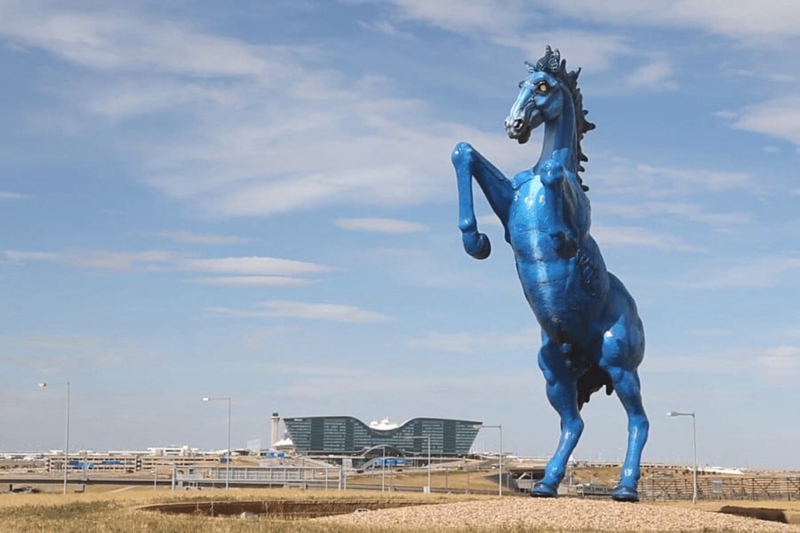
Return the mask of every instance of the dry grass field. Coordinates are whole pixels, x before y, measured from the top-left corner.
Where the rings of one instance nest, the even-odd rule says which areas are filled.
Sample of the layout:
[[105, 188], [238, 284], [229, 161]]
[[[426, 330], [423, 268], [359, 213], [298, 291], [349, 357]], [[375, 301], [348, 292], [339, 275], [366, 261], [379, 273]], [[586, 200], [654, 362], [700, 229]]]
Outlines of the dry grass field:
[[[333, 533], [360, 531], [375, 533], [405, 531], [430, 533], [444, 529], [440, 523], [403, 522], [404, 512], [419, 513], [418, 509], [437, 509], [440, 515], [447, 509], [455, 510], [455, 522], [449, 523], [448, 531], [538, 533], [554, 531], [614, 531], [624, 513], [654, 518], [662, 507], [676, 517], [676, 506], [691, 514], [691, 527], [675, 529], [673, 524], [647, 531], [694, 531], [717, 532], [772, 531], [800, 533], [800, 527], [769, 523], [750, 519], [735, 526], [719, 526], [716, 513], [698, 513], [697, 508], [709, 511], [717, 510], [723, 502], [702, 502], [693, 509], [691, 503], [634, 505], [563, 498], [545, 501], [522, 497], [466, 496], [455, 491], [450, 494], [433, 494], [369, 491], [255, 489], [213, 490], [173, 492], [167, 489], [112, 487], [91, 487], [84, 493], [0, 494], [0, 533], [84, 533], [88, 532], [109, 533], [213, 533], [288, 532]], [[373, 502], [377, 501], [428, 504], [446, 504], [366, 513], [372, 519], [361, 524], [350, 521], [334, 522], [299, 519], [293, 520], [262, 517], [249, 520], [238, 517], [207, 517], [198, 513], [177, 515], [144, 510], [142, 506], [156, 503], [245, 501], [266, 500], [314, 501], [323, 504], [360, 499]], [[594, 515], [584, 528], [565, 525], [566, 529], [550, 526], [545, 528], [510, 517], [505, 521], [502, 514], [520, 505], [525, 512], [541, 512], [543, 517], [573, 509]], [[732, 502], [739, 505], [769, 506], [800, 511], [800, 502], [762, 502]], [[467, 523], [467, 515], [481, 517], [482, 512], [489, 526], [481, 527], [472, 522], [462, 528], [456, 525], [461, 518]], [[375, 519], [384, 513], [394, 517], [389, 524]], [[607, 520], [600, 519], [599, 514], [609, 510], [617, 513]], [[708, 526], [696, 527], [707, 519]]]
[[[5, 533], [140, 533], [213, 533], [288, 532], [333, 533], [353, 531], [353, 526], [310, 522], [306, 520], [259, 519], [249, 520], [232, 517], [208, 517], [200, 515], [172, 515], [140, 509], [144, 505], [160, 503], [227, 501], [244, 501], [270, 499], [281, 499], [326, 502], [347, 499], [381, 500], [381, 493], [373, 491], [308, 491], [275, 489], [213, 490], [174, 492], [167, 489], [138, 488], [128, 489], [111, 487], [88, 491], [81, 494], [70, 493], [66, 495], [54, 493], [24, 494], [0, 494], [0, 532]], [[460, 496], [415, 493], [393, 494], [382, 499], [426, 503], [444, 503], [464, 498]], [[376, 532], [397, 530], [379, 527], [366, 529]]]
[[[70, 485], [70, 494], [62, 495], [60, 484], [41, 486], [41, 493], [0, 494], [0, 533], [136, 533], [143, 532], [196, 533], [303, 532], [316, 533], [417, 531], [421, 533], [450, 532], [522, 533], [627, 531], [728, 533], [759, 532], [800, 533], [800, 525], [788, 525], [718, 514], [724, 505], [778, 509], [794, 524], [800, 524], [800, 501], [700, 501], [696, 506], [687, 501], [621, 504], [605, 500], [585, 500], [574, 498], [542, 500], [516, 495], [496, 496], [497, 482], [486, 478], [492, 471], [470, 472], [456, 469], [434, 472], [432, 483], [435, 493], [423, 494], [421, 490], [427, 483], [427, 471], [388, 469], [348, 478], [348, 490], [230, 489], [173, 491], [163, 488], [125, 486], [122, 478], [119, 486], [87, 485], [84, 493], [72, 492], [78, 485]], [[350, 506], [346, 514], [330, 519], [296, 518], [314, 512], [294, 511], [295, 519], [262, 514], [245, 519], [229, 507], [250, 508], [248, 501], [275, 510], [278, 503], [286, 502], [286, 509], [307, 509], [309, 502], [319, 511]], [[573, 472], [573, 483], [613, 483], [619, 468], [589, 468]], [[164, 504], [189, 504], [191, 513], [176, 514], [147, 510], [147, 505]], [[378, 509], [404, 506], [410, 507], [358, 513], [351, 512], [355, 507]], [[216, 515], [230, 511], [229, 516], [209, 516], [206, 509], [213, 501]], [[419, 492], [406, 492], [400, 488], [418, 487]], [[353, 490], [357, 486], [371, 486], [373, 490]], [[676, 470], [674, 477], [686, 475]]]

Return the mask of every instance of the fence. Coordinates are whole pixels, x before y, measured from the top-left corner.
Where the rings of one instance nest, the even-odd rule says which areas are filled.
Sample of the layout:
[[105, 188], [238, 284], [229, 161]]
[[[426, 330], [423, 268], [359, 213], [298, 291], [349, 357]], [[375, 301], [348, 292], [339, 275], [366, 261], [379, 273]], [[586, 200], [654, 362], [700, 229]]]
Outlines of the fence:
[[[697, 482], [698, 499], [705, 500], [800, 500], [800, 477], [698, 477]], [[691, 500], [693, 492], [693, 480], [689, 478], [655, 478], [651, 477], [640, 481], [639, 486], [640, 498], [650, 500]]]
[[229, 469], [224, 466], [196, 466], [187, 468], [175, 468], [173, 475], [173, 486], [179, 487], [224, 484], [227, 480], [229, 484], [249, 485], [284, 486], [298, 486], [302, 487], [313, 485], [325, 488], [343, 488], [342, 468], [336, 467], [298, 467], [294, 466], [278, 467], [233, 467]]

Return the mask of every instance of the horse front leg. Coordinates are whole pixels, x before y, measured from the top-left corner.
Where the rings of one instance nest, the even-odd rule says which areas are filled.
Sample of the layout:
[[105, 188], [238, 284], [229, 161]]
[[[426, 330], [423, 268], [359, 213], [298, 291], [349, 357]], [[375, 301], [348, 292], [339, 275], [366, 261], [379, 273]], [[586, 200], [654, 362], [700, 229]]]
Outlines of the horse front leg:
[[560, 417], [561, 427], [561, 434], [556, 451], [546, 466], [544, 477], [536, 483], [531, 491], [531, 496], [542, 497], [556, 497], [557, 489], [565, 474], [567, 463], [575, 448], [584, 428], [584, 424], [578, 409], [576, 379], [567, 366], [565, 355], [556, 344], [547, 340], [539, 351], [539, 365], [545, 377], [547, 398]]
[[548, 203], [542, 208], [548, 210], [550, 225], [550, 233], [554, 248], [561, 257], [570, 258], [575, 256], [580, 246], [579, 239], [580, 233], [576, 226], [575, 214], [577, 207], [577, 201], [574, 193], [569, 186], [564, 165], [552, 157], [540, 165], [538, 169], [541, 180], [548, 192]]
[[473, 176], [483, 191], [490, 205], [501, 221], [504, 227], [507, 228], [509, 207], [513, 198], [513, 189], [508, 179], [492, 164], [468, 143], [463, 142], [458, 144], [452, 152], [451, 159], [456, 172], [459, 202], [459, 228], [462, 233], [462, 239], [465, 250], [468, 254], [477, 259], [485, 259], [491, 254], [491, 247], [489, 238], [484, 234], [478, 231], [475, 213], [472, 186]]

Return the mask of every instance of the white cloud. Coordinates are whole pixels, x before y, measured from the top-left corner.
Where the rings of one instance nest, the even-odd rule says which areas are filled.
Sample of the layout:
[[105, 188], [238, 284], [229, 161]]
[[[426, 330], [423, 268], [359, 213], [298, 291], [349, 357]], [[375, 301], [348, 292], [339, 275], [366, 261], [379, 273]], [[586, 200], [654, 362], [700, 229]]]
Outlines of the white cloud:
[[103, 341], [98, 337], [74, 335], [70, 336], [63, 336], [42, 335], [38, 336], [10, 337], [0, 337], [0, 342], [8, 346], [12, 345], [60, 351], [91, 351], [97, 348]]
[[763, 134], [790, 142], [800, 148], [800, 97], [785, 97], [763, 102], [743, 109], [732, 124], [734, 128]]
[[377, 395], [404, 395], [410, 390], [415, 391], [415, 395], [423, 397], [423, 403], [435, 402], [445, 395], [451, 402], [454, 397], [470, 398], [474, 396], [476, 390], [524, 390], [541, 380], [533, 365], [528, 365], [523, 369], [511, 373], [484, 368], [479, 375], [461, 375], [456, 367], [447, 373], [429, 374], [412, 371], [399, 371], [387, 372], [380, 368], [376, 369], [362, 365], [358, 367], [328, 366], [319, 365], [315, 366], [281, 366], [272, 364], [269, 369], [285, 376], [280, 387], [274, 392], [285, 398], [327, 398], [336, 397], [343, 389], [362, 396]]
[[0, 336], [0, 361], [27, 365], [42, 372], [43, 377], [57, 375], [67, 371], [95, 369], [102, 367], [123, 365], [128, 368], [138, 362], [146, 362], [150, 368], [157, 360], [154, 351], [136, 346], [124, 339], [106, 339], [102, 337], [90, 335], [30, 335], [28, 336]]
[[[330, 103], [300, 102], [291, 97], [271, 96], [277, 104], [255, 104], [245, 114], [219, 108], [204, 119], [209, 110], [197, 110], [199, 119], [210, 126], [164, 145], [149, 147], [146, 183], [174, 198], [194, 201], [212, 213], [224, 216], [248, 216], [273, 214], [337, 203], [354, 203], [370, 205], [407, 205], [451, 194], [450, 182], [444, 178], [452, 173], [438, 154], [449, 154], [454, 138], [464, 137], [463, 128], [433, 123], [422, 129], [424, 114], [418, 102], [384, 98], [353, 89], [332, 107]], [[254, 94], [251, 101], [258, 102], [262, 97]], [[314, 157], [308, 157], [312, 145]], [[299, 122], [297, 116], [308, 116]], [[429, 176], [443, 176], [432, 180]]]
[[479, 227], [488, 226], [502, 228], [502, 223], [495, 213], [490, 213], [492, 214], [478, 215], [476, 218]]
[[383, 322], [391, 320], [390, 316], [380, 313], [363, 310], [357, 307], [348, 305], [321, 303], [311, 303], [295, 301], [267, 301], [259, 305], [266, 309], [267, 316], [295, 318], [353, 323], [362, 323]]
[[225, 274], [251, 275], [262, 276], [274, 276], [304, 274], [326, 272], [330, 271], [330, 268], [319, 264], [269, 257], [252, 256], [254, 257], [233, 257], [214, 259], [189, 259], [182, 262], [179, 266], [185, 270]]
[[202, 310], [212, 316], [222, 316], [238, 318], [264, 318], [275, 317], [292, 318], [350, 323], [367, 323], [384, 322], [392, 320], [390, 316], [376, 312], [364, 310], [354, 306], [344, 304], [314, 303], [295, 301], [267, 301], [260, 303], [255, 309], [238, 309], [226, 307], [207, 307]]
[[[225, 37], [218, 37], [171, 19], [154, 20], [139, 13], [69, 12], [20, 4], [6, 10], [0, 24], [0, 34], [13, 42], [39, 48], [84, 68], [70, 71], [50, 90], [70, 104], [55, 117], [42, 110], [34, 121], [51, 134], [54, 124], [67, 124], [65, 133], [126, 121], [152, 112], [171, 123], [167, 137], [132, 138], [117, 126], [115, 141], [136, 154], [138, 179], [171, 198], [190, 203], [217, 216], [261, 216], [334, 204], [409, 205], [455, 195], [450, 179], [453, 172], [442, 155], [451, 151], [454, 139], [469, 138], [495, 153], [511, 153], [508, 140], [496, 135], [490, 136], [436, 117], [423, 101], [394, 97], [392, 81], [368, 73], [353, 80], [336, 71], [309, 64], [318, 52], [300, 48], [254, 46]], [[504, 12], [479, 3], [459, 4], [455, 22], [442, 4], [398, 3], [401, 21], [423, 15], [462, 30], [485, 25], [488, 12], [498, 40], [507, 36], [507, 23], [523, 29], [518, 15], [528, 11], [525, 2], [511, 1]], [[562, 34], [572, 61], [607, 64], [613, 50], [628, 53], [617, 37], [595, 37], [577, 31]], [[531, 39], [520, 39], [526, 48]], [[543, 52], [537, 43], [536, 58]]]
[[413, 34], [399, 30], [395, 24], [385, 20], [379, 20], [381, 21], [367, 22], [358, 22], [362, 27], [395, 37], [400, 37], [406, 39], [412, 39], [414, 38]]
[[161, 270], [170, 266], [180, 259], [179, 255], [166, 251], [121, 252], [98, 250], [58, 252], [39, 252], [6, 250], [1, 253], [8, 261], [20, 263], [34, 261], [59, 263], [81, 268], [120, 270], [142, 269], [149, 270]]
[[766, 350], [761, 356], [758, 361], [763, 370], [770, 376], [784, 378], [795, 378], [800, 376], [800, 347], [794, 346], [778, 346], [778, 347]]
[[[498, 0], [490, 3], [478, 0], [442, 0], [435, 2], [422, 2], [414, 0], [390, 0], [390, 16], [399, 23], [422, 22], [441, 29], [469, 36], [484, 35], [493, 43], [522, 51], [533, 62], [544, 54], [543, 43], [550, 43], [559, 50], [569, 63], [567, 67], [591, 64], [596, 72], [606, 69], [616, 56], [632, 54], [626, 38], [618, 35], [598, 33], [588, 29], [576, 30], [561, 29], [544, 23], [549, 17], [548, 11], [538, 8], [523, 0]], [[535, 40], [529, 37], [533, 26], [537, 27]]]
[[280, 73], [284, 70], [279, 61], [267, 61], [259, 49], [233, 39], [203, 33], [174, 20], [163, 20], [156, 18], [145, 18], [132, 11], [121, 14], [101, 11], [68, 11], [52, 5], [46, 7], [32, 3], [4, 3], [0, 8], [0, 34], [19, 44], [43, 49], [84, 67], [103, 70], [134, 71], [138, 70], [174, 73], [197, 76], [247, 76], [263, 78]]
[[728, 329], [720, 328], [715, 329], [703, 329], [691, 330], [687, 332], [688, 334], [703, 337], [728, 337], [732, 336], [734, 332]]
[[310, 279], [282, 276], [219, 276], [217, 277], [204, 277], [190, 278], [185, 281], [191, 283], [209, 285], [239, 287], [254, 287], [258, 286], [281, 287], [295, 287], [306, 286], [317, 282]]
[[[669, 217], [688, 222], [706, 225], [718, 231], [724, 231], [743, 224], [751, 223], [754, 215], [747, 211], [718, 212], [724, 204], [716, 199], [722, 193], [745, 191], [750, 195], [762, 193], [762, 186], [750, 173], [723, 171], [692, 167], [677, 168], [660, 167], [623, 160], [607, 161], [600, 159], [599, 166], [586, 181], [591, 188], [589, 194], [593, 207], [593, 212], [605, 217], [614, 216], [640, 220]], [[674, 245], [682, 248], [686, 243], [660, 239], [661, 245]], [[630, 233], [624, 233], [623, 238], [634, 238]]]
[[335, 220], [335, 224], [341, 228], [348, 230], [384, 233], [416, 233], [426, 231], [429, 229], [425, 224], [385, 218], [348, 218]]
[[[99, 116], [113, 123], [156, 111], [163, 115], [180, 113], [180, 120], [172, 121], [169, 137], [152, 136], [145, 141], [120, 135], [117, 141], [138, 153], [141, 180], [170, 197], [195, 203], [213, 214], [225, 216], [263, 215], [312, 208], [331, 203], [410, 204], [440, 196], [450, 183], [428, 177], [442, 174], [440, 153], [449, 153], [457, 126], [432, 123], [420, 101], [392, 97], [386, 80], [369, 74], [351, 81], [335, 70], [304, 66], [315, 52], [300, 48], [258, 47], [227, 38], [213, 36], [171, 20], [155, 20], [136, 14], [64, 12], [21, 5], [6, 9], [0, 24], [0, 36], [41, 49], [86, 68], [67, 73], [52, 90], [72, 105], [56, 117], [37, 115], [36, 122], [50, 129], [53, 123], [70, 124], [68, 131], [96, 126]], [[386, 146], [392, 146], [393, 157], [387, 157]], [[312, 144], [315, 157], [307, 157]]]
[[6, 250], [1, 253], [5, 261], [17, 263], [23, 263], [29, 261], [40, 261], [55, 262], [62, 259], [62, 255], [57, 253], [49, 252], [36, 252], [12, 250]]
[[673, 73], [673, 68], [666, 60], [656, 60], [640, 67], [631, 74], [627, 76], [626, 80], [629, 85], [634, 88], [644, 88], [660, 90], [674, 90], [677, 86], [676, 82], [670, 79]]
[[87, 92], [91, 93], [91, 98], [83, 100], [82, 104], [89, 113], [98, 115], [112, 121], [117, 122], [140, 115], [162, 113], [182, 109], [190, 109], [196, 106], [209, 106], [234, 107], [242, 104], [236, 93], [223, 86], [219, 86], [207, 80], [192, 81], [183, 79], [178, 81], [161, 74], [153, 79], [121, 76], [116, 83], [106, 85], [94, 83], [79, 83], [69, 88], [75, 93]]
[[679, 236], [660, 234], [634, 227], [612, 226], [614, 227], [594, 226], [591, 232], [604, 247], [621, 246], [647, 247], [664, 251], [695, 252], [706, 251], [706, 248], [689, 243]]
[[724, 109], [713, 113], [713, 116], [724, 119], [732, 119], [738, 117], [737, 113], [731, 110]]
[[751, 216], [747, 213], [708, 213], [699, 205], [694, 203], [677, 201], [669, 202], [658, 202], [654, 201], [634, 203], [608, 203], [599, 201], [594, 204], [605, 214], [611, 214], [629, 218], [642, 219], [656, 216], [667, 215], [692, 222], [705, 224], [718, 227], [724, 227], [750, 222]]
[[493, 3], [471, 0], [439, 0], [435, 2], [423, 2], [416, 0], [392, 0], [388, 2], [394, 7], [394, 17], [402, 21], [423, 21], [439, 28], [460, 33], [473, 33], [477, 32], [497, 35], [527, 27], [537, 15], [524, 0], [497, 0]]
[[682, 287], [698, 289], [714, 289], [738, 287], [745, 288], [776, 286], [785, 280], [787, 275], [800, 269], [800, 257], [758, 257], [738, 264], [728, 265], [722, 268], [716, 268], [710, 273], [705, 274], [701, 279], [679, 283]]
[[[619, 158], [608, 161], [602, 160], [594, 163], [602, 168], [594, 168], [590, 178], [586, 180], [591, 189], [589, 194], [594, 204], [599, 202], [596, 197], [613, 199], [613, 203], [622, 206], [618, 199], [628, 195], [636, 198], [635, 204], [648, 203], [647, 209], [665, 209], [672, 205], [672, 209], [678, 209], [701, 217], [706, 215], [698, 208], [697, 202], [698, 194], [706, 192], [716, 193], [720, 192], [746, 190], [750, 192], [759, 191], [760, 183], [748, 172], [717, 170], [693, 167], [666, 167], [640, 163]], [[742, 213], [711, 215], [712, 218], [730, 216], [741, 221]], [[593, 186], [595, 182], [600, 183], [596, 192]], [[632, 204], [630, 209], [637, 209]]]
[[235, 244], [247, 242], [251, 239], [234, 236], [210, 234], [199, 234], [187, 231], [177, 230], [175, 231], [166, 231], [156, 232], [152, 234], [177, 242], [189, 244]]
[[[291, 276], [329, 272], [331, 268], [320, 264], [263, 256], [194, 259], [186, 255], [165, 251], [121, 252], [98, 250], [57, 252], [37, 252], [6, 250], [1, 253], [7, 262], [24, 263], [30, 261], [54, 262], [82, 268], [117, 270], [173, 270], [242, 276], [255, 276], [249, 283], [259, 284], [258, 277], [264, 277], [259, 283], [268, 284], [265, 277], [278, 276]], [[229, 279], [218, 284], [235, 284], [236, 282]], [[208, 283], [211, 278], [199, 278]], [[243, 285], [249, 282], [240, 280]]]
[[540, 341], [540, 334], [538, 329], [532, 329], [510, 334], [485, 332], [478, 334], [469, 332], [447, 333], [430, 333], [420, 338], [408, 341], [410, 348], [419, 348], [445, 352], [450, 352], [464, 354], [473, 354], [493, 352], [499, 349], [526, 350], [533, 352], [538, 348]]
[[706, 0], [700, 5], [694, 0], [675, 0], [667, 3], [656, 0], [649, 0], [633, 3], [626, 0], [611, 0], [600, 3], [589, 0], [575, 0], [568, 2], [546, 0], [549, 9], [578, 19], [624, 25], [641, 24], [665, 27], [688, 28], [700, 28], [712, 33], [724, 35], [733, 39], [760, 42], [765, 39], [800, 36], [800, 27], [795, 23], [800, 17], [800, 5], [792, 0], [764, 0], [758, 3], [732, 2], [725, 0]]
[[[177, 105], [192, 119], [178, 122], [169, 137], [128, 145], [140, 155], [142, 173], [139, 179], [169, 197], [194, 204], [217, 216], [258, 216], [315, 208], [329, 204], [408, 205], [455, 196], [450, 180], [452, 171], [440, 155], [452, 150], [452, 139], [469, 138], [494, 157], [514, 161], [523, 157], [503, 138], [431, 118], [431, 111], [420, 101], [392, 96], [392, 84], [369, 73], [354, 81], [331, 69], [305, 68], [310, 51], [260, 47], [210, 34], [184, 24], [105, 12], [97, 14], [28, 9], [17, 6], [0, 25], [6, 37], [68, 59], [95, 73], [112, 72], [114, 76], [67, 77], [61, 89], [77, 116], [99, 115], [113, 122], [155, 111], [174, 114]], [[482, 2], [458, 3], [457, 15], [450, 13], [449, 5], [398, 0], [392, 4], [395, 21], [422, 20], [439, 27], [464, 33], [477, 28], [509, 46], [533, 47], [531, 39], [514, 39], [515, 31], [527, 31], [529, 21], [544, 14], [532, 12], [528, 3], [514, 0], [489, 8]], [[571, 65], [592, 64], [594, 69], [603, 69], [618, 55], [634, 54], [624, 39], [611, 35], [595, 35], [574, 29], [538, 35], [531, 59], [541, 54], [541, 42], [565, 43], [561, 48]], [[638, 167], [636, 179], [674, 183], [674, 191], [687, 182], [711, 191], [740, 187], [750, 181], [748, 174]], [[672, 70], [664, 58], [651, 61], [629, 77], [631, 84], [663, 86]], [[202, 60], [185, 58], [192, 43], [209, 54]], [[733, 215], [707, 215], [722, 225]], [[494, 14], [488, 23], [485, 19], [487, 11]]]
[[593, 73], [597, 73], [607, 70], [619, 56], [625, 57], [638, 54], [636, 49], [632, 47], [629, 39], [619, 35], [600, 33], [589, 30], [582, 31], [555, 29], [550, 31], [543, 29], [534, 40], [530, 38], [525, 30], [518, 34], [511, 34], [504, 32], [494, 37], [495, 42], [512, 48], [521, 50], [527, 57], [529, 61], [536, 61], [545, 53], [544, 44], [549, 43], [561, 53], [562, 58], [567, 59], [567, 68], [571, 70], [585, 66], [591, 66]]
[[746, 187], [752, 182], [752, 175], [742, 172], [729, 172], [687, 168], [686, 169], [658, 167], [649, 165], [636, 165], [636, 173], [655, 179], [668, 181], [673, 183], [679, 182], [683, 184], [689, 184], [707, 191], [715, 191], [730, 190]]
[[20, 193], [11, 192], [7, 191], [0, 191], [0, 201], [7, 200], [19, 200], [28, 198], [28, 196]]

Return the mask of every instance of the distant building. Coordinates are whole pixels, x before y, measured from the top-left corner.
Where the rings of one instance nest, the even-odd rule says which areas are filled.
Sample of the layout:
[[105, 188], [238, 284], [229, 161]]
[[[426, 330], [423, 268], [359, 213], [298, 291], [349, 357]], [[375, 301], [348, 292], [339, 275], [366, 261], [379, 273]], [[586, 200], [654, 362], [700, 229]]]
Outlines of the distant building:
[[368, 425], [353, 417], [345, 416], [316, 416], [306, 417], [283, 418], [283, 422], [298, 454], [313, 456], [346, 455], [361, 456], [376, 448], [389, 447], [394, 454], [404, 456], [423, 456], [428, 454], [428, 436], [430, 441], [430, 452], [432, 456], [443, 457], [454, 457], [468, 455], [482, 423], [477, 421], [431, 418], [415, 418], [402, 424], [396, 424], [385, 420]]

